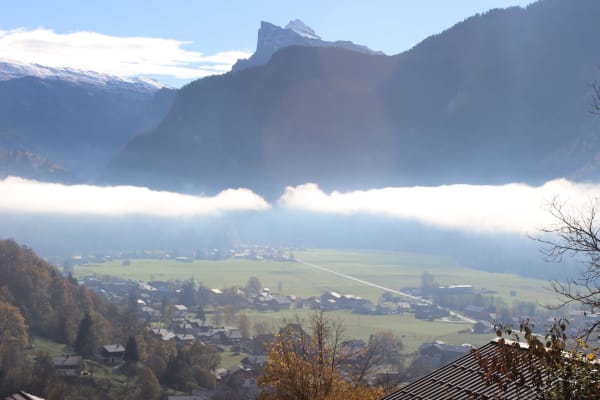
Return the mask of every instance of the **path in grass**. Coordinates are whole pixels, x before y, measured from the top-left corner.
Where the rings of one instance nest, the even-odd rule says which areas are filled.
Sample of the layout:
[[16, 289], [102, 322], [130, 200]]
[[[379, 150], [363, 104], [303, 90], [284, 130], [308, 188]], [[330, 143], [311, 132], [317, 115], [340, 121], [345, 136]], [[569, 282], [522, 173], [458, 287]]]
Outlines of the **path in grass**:
[[[359, 283], [393, 293], [398, 295], [429, 304], [432, 304], [432, 302], [409, 294], [404, 292], [389, 288], [370, 282], [345, 274], [323, 267], [313, 263], [303, 261], [298, 259], [299, 262], [307, 266], [318, 269], [327, 273], [334, 274]], [[452, 316], [462, 320], [468, 323], [475, 323], [476, 321], [460, 314], [450, 311], [449, 311]]]

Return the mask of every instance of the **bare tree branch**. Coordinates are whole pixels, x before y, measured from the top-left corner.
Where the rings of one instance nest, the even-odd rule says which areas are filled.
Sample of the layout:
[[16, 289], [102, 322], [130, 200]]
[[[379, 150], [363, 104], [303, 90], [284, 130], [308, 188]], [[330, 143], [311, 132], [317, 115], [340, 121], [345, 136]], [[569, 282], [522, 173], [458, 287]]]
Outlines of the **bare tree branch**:
[[[579, 304], [584, 312], [594, 313], [600, 310], [600, 222], [598, 218], [598, 212], [600, 205], [597, 199], [592, 201], [589, 207], [576, 213], [566, 210], [564, 203], [555, 198], [548, 204], [548, 210], [555, 220], [555, 224], [541, 230], [541, 234], [534, 238], [541, 246], [541, 251], [546, 257], [548, 261], [561, 262], [565, 256], [574, 258], [582, 264], [583, 268], [577, 276], [564, 282], [556, 281], [551, 282], [551, 286], [561, 299], [560, 303], [548, 308], [556, 310], [571, 304]], [[590, 322], [581, 333], [581, 337], [587, 339], [600, 327], [600, 322]], [[596, 87], [598, 98], [600, 102], [600, 88]]]

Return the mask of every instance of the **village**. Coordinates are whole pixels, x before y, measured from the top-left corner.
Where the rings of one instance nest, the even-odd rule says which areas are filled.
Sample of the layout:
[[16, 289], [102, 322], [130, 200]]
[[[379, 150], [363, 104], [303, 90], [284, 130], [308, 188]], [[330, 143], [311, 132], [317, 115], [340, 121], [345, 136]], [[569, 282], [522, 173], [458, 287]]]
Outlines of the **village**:
[[[80, 276], [78, 282], [116, 304], [127, 304], [138, 322], [152, 338], [182, 350], [198, 343], [232, 361], [216, 365], [208, 382], [183, 395], [170, 395], [170, 400], [196, 400], [212, 398], [217, 393], [232, 392], [241, 398], [255, 399], [259, 393], [258, 379], [263, 373], [275, 335], [290, 329], [302, 329], [299, 324], [281, 320], [279, 326], [249, 320], [248, 315], [271, 315], [286, 312], [312, 311], [324, 313], [342, 311], [360, 315], [389, 316], [397, 315], [425, 321], [465, 324], [464, 334], [493, 337], [495, 321], [508, 321], [516, 324], [525, 319], [551, 320], [550, 313], [530, 302], [520, 301], [517, 290], [510, 290], [509, 296], [514, 301], [509, 305], [494, 291], [464, 283], [440, 286], [429, 273], [423, 272], [420, 287], [397, 288], [405, 295], [383, 292], [377, 302], [354, 294], [325, 289], [317, 296], [300, 297], [284, 293], [280, 284], [276, 289], [264, 287], [258, 277], [253, 276], [243, 285], [216, 288], [204, 286], [193, 278], [186, 280], [157, 280], [144, 281], [94, 273]], [[263, 246], [246, 246], [240, 248], [223, 250], [213, 249], [184, 254], [173, 251], [145, 251], [125, 253], [81, 255], [62, 261], [63, 273], [72, 277], [73, 266], [101, 265], [106, 262], [120, 263], [123, 269], [129, 267], [133, 259], [170, 260], [183, 263], [192, 263], [196, 260], [244, 259], [259, 262], [268, 260], [284, 263], [296, 263], [293, 250]], [[451, 344], [438, 340], [421, 343], [415, 353], [401, 354], [399, 349], [387, 348], [388, 354], [396, 358], [370, 369], [363, 379], [372, 384], [392, 384], [417, 378], [470, 352], [473, 347], [469, 343]], [[125, 362], [127, 343], [102, 343], [92, 356], [93, 362], [77, 354], [56, 355], [51, 359], [58, 375], [85, 376], [94, 373], [94, 363], [99, 363], [117, 375]], [[369, 343], [363, 338], [345, 338], [340, 347], [349, 376], [354, 376], [361, 364], [361, 357], [368, 352]], [[598, 316], [572, 309], [571, 316], [573, 330]]]

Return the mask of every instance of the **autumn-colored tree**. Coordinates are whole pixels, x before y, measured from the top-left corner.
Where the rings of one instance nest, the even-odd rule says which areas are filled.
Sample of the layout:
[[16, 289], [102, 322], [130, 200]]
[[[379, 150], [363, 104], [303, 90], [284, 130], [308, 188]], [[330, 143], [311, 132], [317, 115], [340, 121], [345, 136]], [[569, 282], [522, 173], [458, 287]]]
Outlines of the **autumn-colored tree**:
[[25, 359], [21, 356], [28, 341], [27, 330], [24, 319], [19, 310], [15, 307], [5, 302], [0, 301], [0, 396], [3, 390], [16, 390], [23, 383], [26, 377], [25, 371], [26, 367]]
[[222, 307], [222, 311], [223, 321], [225, 325], [232, 325], [235, 319], [236, 310], [234, 306], [230, 304], [228, 304]]
[[219, 351], [216, 346], [209, 344], [204, 344], [200, 341], [195, 341], [192, 345], [184, 349], [189, 356], [189, 361], [191, 365], [199, 367], [208, 371], [213, 371], [218, 368], [221, 362], [221, 356]]
[[161, 398], [162, 394], [162, 389], [156, 377], [150, 368], [146, 367], [141, 367], [138, 372], [134, 382], [134, 392], [130, 398], [138, 400], [156, 400]]
[[259, 385], [262, 391], [260, 396], [261, 400], [309, 400], [358, 399], [379, 399], [383, 394], [383, 389], [362, 386], [359, 382], [352, 383], [342, 377], [338, 368], [339, 356], [339, 348], [343, 330], [340, 324], [327, 319], [322, 312], [312, 315], [310, 322], [310, 335], [303, 330], [300, 324], [289, 324], [277, 335], [271, 347], [264, 373], [259, 379]]
[[242, 313], [243, 314], [238, 315], [238, 326], [243, 337], [246, 338], [250, 337], [251, 327], [251, 323], [249, 318], [246, 314]]
[[55, 384], [57, 376], [51, 357], [46, 353], [39, 353], [35, 358], [31, 372], [31, 377], [30, 388], [28, 388], [31, 392], [47, 397], [50, 390]]
[[175, 344], [171, 341], [166, 342], [148, 335], [145, 340], [147, 351], [147, 357], [145, 361], [146, 365], [151, 368], [157, 378], [163, 383], [169, 360], [176, 355], [177, 351]]
[[140, 334], [135, 336], [135, 340], [137, 345], [138, 353], [139, 360], [145, 363], [148, 357], [148, 349], [146, 341], [143, 335]]

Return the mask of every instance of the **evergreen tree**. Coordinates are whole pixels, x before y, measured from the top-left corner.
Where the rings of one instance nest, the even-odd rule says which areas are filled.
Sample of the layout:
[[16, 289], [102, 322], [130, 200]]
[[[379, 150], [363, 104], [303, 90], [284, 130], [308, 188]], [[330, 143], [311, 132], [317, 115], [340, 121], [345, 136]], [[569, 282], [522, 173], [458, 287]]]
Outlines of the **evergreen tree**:
[[124, 354], [124, 361], [128, 364], [133, 363], [137, 363], [139, 360], [139, 356], [137, 342], [135, 336], [129, 336]]
[[93, 355], [98, 345], [96, 335], [94, 331], [94, 323], [92, 318], [89, 313], [86, 313], [79, 325], [75, 342], [74, 349], [75, 351], [85, 357]]
[[187, 280], [183, 285], [180, 297], [180, 303], [188, 307], [194, 307], [196, 304], [196, 291], [195, 284], [193, 280]]

